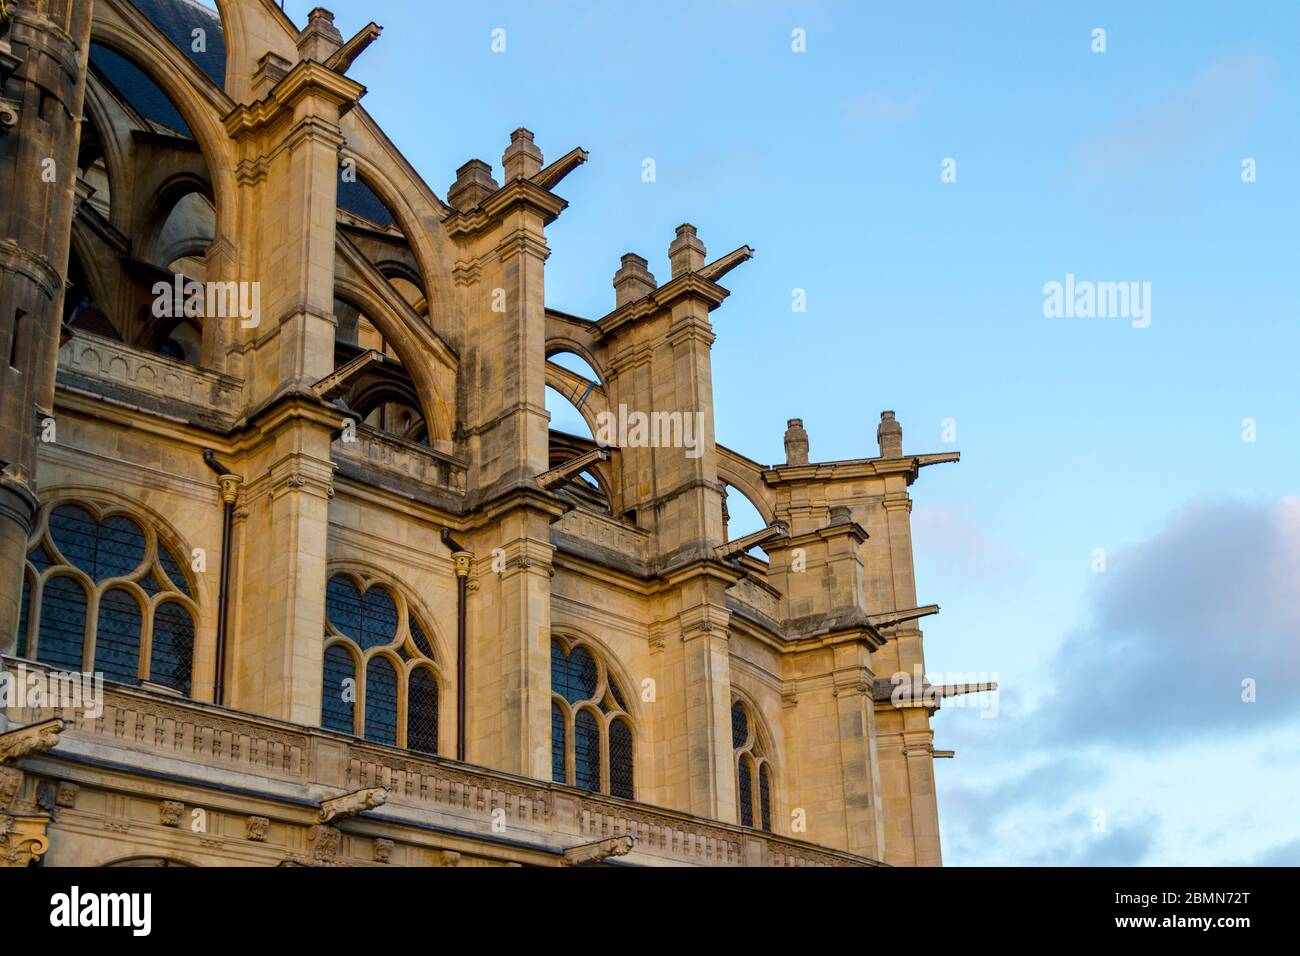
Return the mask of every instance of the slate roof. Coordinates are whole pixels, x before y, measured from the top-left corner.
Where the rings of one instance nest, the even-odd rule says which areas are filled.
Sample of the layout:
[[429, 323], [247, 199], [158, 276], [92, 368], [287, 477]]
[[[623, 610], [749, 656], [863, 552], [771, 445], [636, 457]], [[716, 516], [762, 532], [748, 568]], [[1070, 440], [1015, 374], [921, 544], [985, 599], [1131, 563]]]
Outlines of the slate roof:
[[[133, 5], [219, 86], [224, 87], [226, 47], [219, 16], [216, 11], [193, 0], [132, 0]], [[145, 73], [124, 57], [99, 44], [91, 44], [91, 62], [127, 102], [146, 118], [184, 136], [192, 136], [190, 129], [169, 98]], [[354, 182], [340, 181], [338, 188], [338, 206], [381, 226], [395, 225], [394, 217], [369, 186], [358, 180]], [[204, 29], [205, 52], [194, 52], [194, 29]]]

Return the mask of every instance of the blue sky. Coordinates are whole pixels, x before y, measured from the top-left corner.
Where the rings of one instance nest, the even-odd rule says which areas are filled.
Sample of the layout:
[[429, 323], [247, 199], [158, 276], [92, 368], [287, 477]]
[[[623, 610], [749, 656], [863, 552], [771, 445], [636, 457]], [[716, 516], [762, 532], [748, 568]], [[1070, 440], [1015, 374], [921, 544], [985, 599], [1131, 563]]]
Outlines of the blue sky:
[[[763, 462], [781, 460], [785, 419], [802, 416], [817, 460], [871, 456], [879, 410], [896, 409], [908, 452], [962, 451], [963, 463], [928, 469], [913, 489], [919, 600], [944, 606], [926, 625], [927, 659], [933, 673], [998, 672], [998, 716], [957, 708], [936, 716], [936, 746], [958, 754], [936, 765], [947, 863], [1300, 863], [1300, 629], [1296, 283], [1300, 88], [1294, 63], [1300, 8], [1290, 4], [962, 2], [549, 2], [334, 4], [345, 38], [372, 18], [388, 29], [351, 72], [371, 89], [364, 104], [440, 195], [470, 157], [498, 164], [512, 128], [526, 125], [549, 160], [582, 145], [592, 158], [557, 189], [572, 205], [549, 231], [548, 304], [594, 319], [611, 309], [618, 256], [635, 250], [662, 279], [675, 225], [691, 221], [714, 256], [748, 243], [758, 255], [724, 281], [734, 293], [715, 318], [714, 373], [719, 441]], [[1151, 283], [1151, 323], [1044, 317], [1043, 285], [1066, 278]], [[791, 312], [792, 289], [806, 289], [807, 313]], [[506, 30], [506, 53], [491, 52], [492, 29]], [[1256, 160], [1257, 182], [1242, 183], [1242, 159]], [[956, 160], [957, 182], [940, 182], [944, 159]], [[791, 52], [793, 29], [806, 30], [807, 52]], [[1244, 679], [1256, 680], [1256, 703], [1240, 701]], [[1092, 52], [1095, 27], [1106, 29], [1106, 53]], [[656, 160], [656, 182], [642, 182], [643, 159]], [[315, 0], [287, 5], [299, 24]], [[943, 443], [943, 420], [955, 420], [956, 443]], [[1106, 572], [1092, 571], [1095, 548], [1106, 551]], [[1255, 421], [1256, 441], [1242, 441], [1245, 418]]]

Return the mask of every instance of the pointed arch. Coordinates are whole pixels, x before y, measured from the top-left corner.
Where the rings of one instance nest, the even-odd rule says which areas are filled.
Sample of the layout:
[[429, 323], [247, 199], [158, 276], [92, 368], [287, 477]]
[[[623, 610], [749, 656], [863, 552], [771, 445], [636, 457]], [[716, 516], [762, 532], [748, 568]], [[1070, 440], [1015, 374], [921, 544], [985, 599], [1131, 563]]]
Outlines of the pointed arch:
[[431, 190], [363, 108], [358, 106], [348, 112], [340, 121], [346, 137], [345, 155], [355, 161], [357, 174], [376, 195], [395, 219], [397, 227], [409, 245], [422, 277], [419, 287], [424, 291], [429, 323], [436, 335], [453, 345], [462, 339], [456, 319], [454, 290], [450, 279], [455, 263], [454, 249], [441, 220], [451, 211]]
[[459, 358], [415, 313], [393, 286], [374, 270], [350, 241], [340, 233], [337, 238], [338, 255], [336, 262], [335, 295], [364, 313], [395, 351], [414, 384], [419, 400], [419, 407], [428, 426], [430, 441], [452, 439], [455, 415], [455, 381]]

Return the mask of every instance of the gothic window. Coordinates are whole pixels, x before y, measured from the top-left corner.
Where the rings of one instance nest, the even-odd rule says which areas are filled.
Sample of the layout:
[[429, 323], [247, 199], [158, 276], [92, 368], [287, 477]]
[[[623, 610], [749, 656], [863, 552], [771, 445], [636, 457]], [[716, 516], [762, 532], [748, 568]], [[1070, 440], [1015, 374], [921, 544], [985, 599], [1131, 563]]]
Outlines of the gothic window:
[[731, 710], [733, 745], [737, 778], [737, 795], [739, 822], [743, 826], [756, 827], [772, 832], [772, 772], [765, 741], [747, 704], [734, 699]]
[[122, 512], [84, 502], [63, 502], [42, 511], [29, 547], [23, 582], [17, 649], [18, 655], [64, 671], [100, 673], [108, 680], [131, 684], [147, 683], [190, 695], [197, 609], [179, 552], [150, 524]]
[[634, 799], [634, 736], [623, 693], [603, 659], [585, 645], [553, 638], [551, 644], [552, 718], [552, 777], [554, 781], [626, 799]]
[[439, 708], [441, 676], [428, 633], [401, 591], [350, 572], [337, 572], [330, 577], [326, 591], [326, 647], [324, 652], [321, 727], [382, 744], [430, 754], [438, 753]]

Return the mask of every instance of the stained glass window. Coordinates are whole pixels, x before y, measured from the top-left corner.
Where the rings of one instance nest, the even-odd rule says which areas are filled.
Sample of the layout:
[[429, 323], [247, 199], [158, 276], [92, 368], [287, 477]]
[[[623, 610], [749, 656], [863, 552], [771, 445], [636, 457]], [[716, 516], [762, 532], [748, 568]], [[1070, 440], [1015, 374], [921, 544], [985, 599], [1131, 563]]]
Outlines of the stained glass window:
[[18, 630], [16, 654], [19, 658], [26, 657], [27, 631], [29, 620], [29, 612], [31, 585], [29, 576], [24, 572]]
[[552, 701], [551, 709], [552, 719], [552, 778], [554, 782], [563, 784], [567, 782], [566, 775], [566, 724], [563, 711], [558, 702]]
[[415, 617], [411, 614], [408, 618], [408, 626], [411, 634], [412, 640], [418, 650], [431, 660], [434, 656], [431, 645]]
[[772, 804], [772, 788], [771, 771], [765, 746], [766, 735], [762, 732], [747, 704], [735, 698], [731, 708], [733, 746], [736, 766], [738, 818], [742, 826], [753, 827], [756, 820], [763, 830], [771, 832]]
[[326, 649], [324, 656], [324, 672], [322, 692], [322, 728], [350, 734], [354, 733], [355, 668], [352, 656], [343, 646], [335, 645]]
[[732, 704], [731, 712], [733, 739], [733, 749], [737, 750], [743, 747], [748, 740], [749, 734], [747, 718], [743, 704], [738, 701]]
[[385, 589], [374, 585], [363, 593], [352, 580], [342, 575], [335, 575], [329, 582], [327, 588], [327, 612], [331, 625], [341, 633], [352, 639], [364, 650], [392, 643], [396, 637], [398, 616], [395, 600]]
[[126, 577], [139, 568], [145, 557], [146, 541], [142, 529], [132, 520], [122, 515], [112, 515], [99, 522], [85, 509], [75, 505], [63, 505], [52, 511], [49, 520], [50, 535], [64, 557], [98, 583], [109, 578]]
[[373, 657], [366, 668], [365, 707], [365, 738], [373, 742], [394, 746], [397, 742], [397, 677], [392, 663], [385, 657]]
[[584, 708], [576, 713], [574, 723], [575, 753], [575, 785], [580, 788], [593, 791], [600, 791], [600, 736], [598, 724], [595, 716], [590, 710]]
[[86, 592], [78, 580], [66, 575], [46, 579], [42, 593], [39, 632], [37, 640], [38, 661], [55, 669], [80, 672], [83, 667], [82, 657], [85, 637], [87, 606]]
[[154, 683], [173, 688], [186, 696], [190, 695], [195, 632], [194, 621], [188, 610], [175, 601], [159, 604], [155, 611], [152, 638], [150, 680]]
[[[121, 513], [99, 517], [83, 504], [62, 503], [48, 512], [29, 551], [25, 595], [24, 628], [39, 603], [39, 621], [33, 634], [20, 634], [18, 652], [57, 669], [79, 671], [85, 667], [86, 641], [94, 637], [93, 670], [112, 682], [137, 683], [143, 680], [167, 686], [187, 695], [191, 690], [195, 621], [189, 583], [172, 553], [137, 521]], [[92, 595], [67, 566], [72, 566], [91, 579], [98, 609], [94, 620], [87, 620]], [[148, 661], [141, 661], [141, 640], [148, 624], [152, 624], [153, 647]], [[159, 600], [155, 607], [145, 597]]]
[[409, 749], [423, 753], [436, 754], [438, 750], [438, 708], [439, 696], [436, 678], [428, 668], [418, 666], [410, 673], [408, 689], [407, 745]]
[[612, 796], [630, 799], [634, 797], [633, 776], [634, 760], [632, 735], [630, 727], [626, 721], [620, 718], [615, 718], [610, 722], [609, 731], [610, 771], [610, 792]]
[[[631, 724], [626, 715], [626, 699], [604, 660], [582, 644], [568, 646], [553, 638], [551, 655], [552, 701], [552, 780], [628, 799], [634, 799], [634, 741]], [[574, 705], [570, 710], [562, 702]]]
[[585, 648], [577, 647], [567, 655], [558, 641], [552, 641], [552, 691], [559, 694], [571, 703], [592, 698], [596, 691], [598, 674], [595, 660]]
[[740, 822], [742, 826], [753, 827], [753, 773], [752, 762], [747, 755], [742, 754], [738, 763], [738, 781], [737, 794]]
[[[367, 740], [390, 746], [403, 746], [413, 751], [437, 754], [440, 690], [430, 631], [419, 621], [399, 589], [366, 581], [352, 572], [331, 575], [326, 587], [326, 638], [333, 642], [325, 653], [323, 669], [322, 727], [353, 734], [355, 705], [364, 716], [363, 734]], [[341, 699], [343, 682], [355, 677], [354, 662], [360, 660], [366, 676], [355, 704]], [[391, 648], [410, 669], [395, 666], [390, 657], [373, 651], [380, 648]]]
[[180, 564], [167, 546], [160, 544], [158, 550], [159, 562], [167, 576], [177, 589], [187, 596], [192, 596], [190, 589], [188, 578], [182, 569]]
[[126, 683], [138, 682], [140, 642], [142, 618], [139, 604], [129, 592], [115, 587], [103, 593], [100, 597], [94, 659], [94, 671], [103, 674], [105, 679]]

